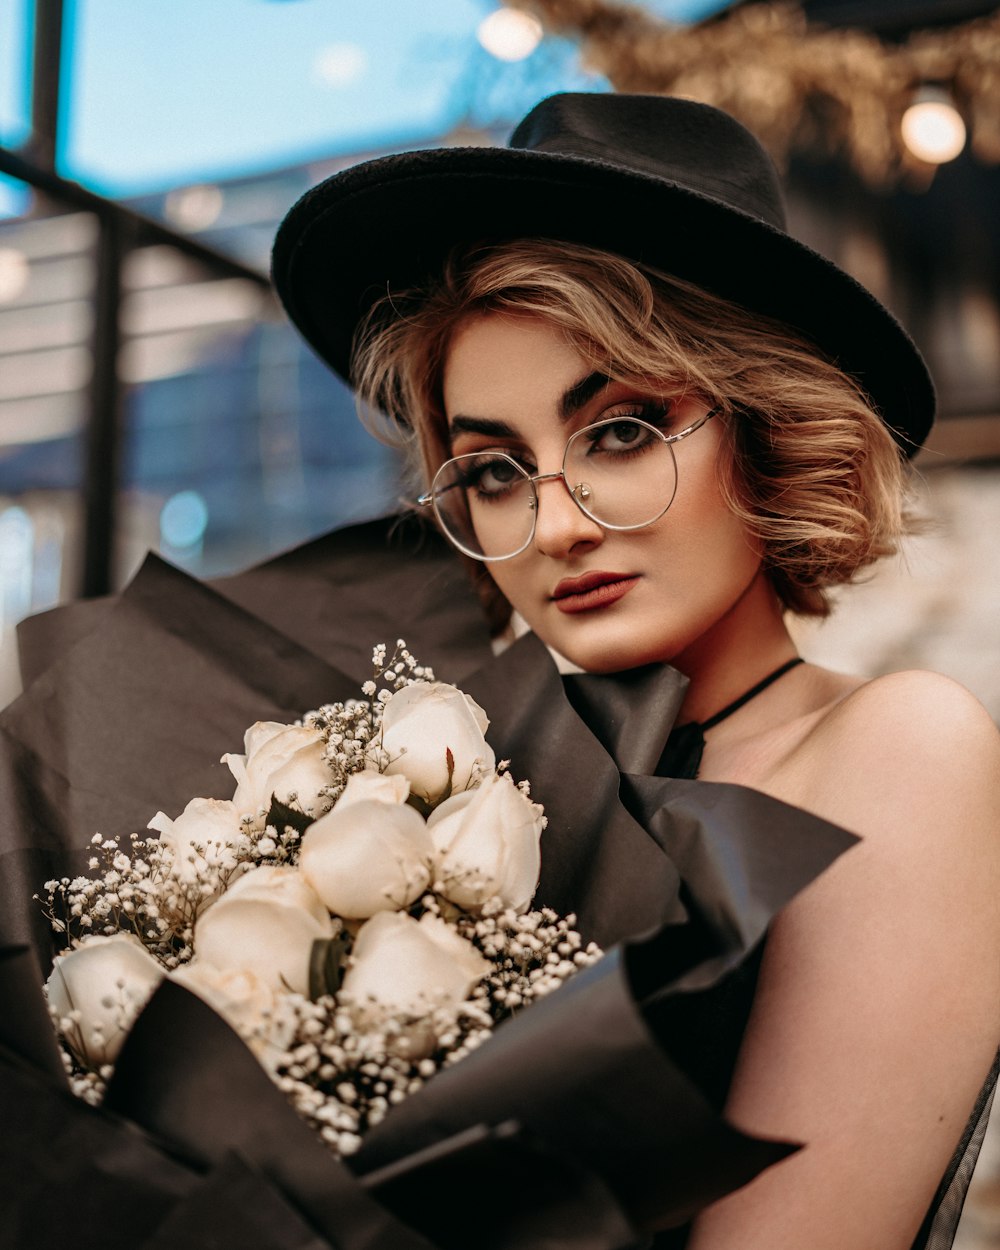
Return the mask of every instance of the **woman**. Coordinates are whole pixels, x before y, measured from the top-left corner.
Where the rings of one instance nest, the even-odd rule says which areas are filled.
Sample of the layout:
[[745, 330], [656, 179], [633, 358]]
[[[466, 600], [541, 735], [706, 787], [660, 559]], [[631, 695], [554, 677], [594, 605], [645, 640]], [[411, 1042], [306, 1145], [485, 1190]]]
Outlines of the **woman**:
[[886, 1250], [949, 1245], [957, 1216], [937, 1194], [994, 1059], [1000, 1026], [1000, 845], [997, 838], [1000, 753], [995, 727], [967, 691], [932, 673], [903, 673], [866, 681], [798, 662], [785, 614], [826, 614], [827, 592], [894, 548], [904, 528], [905, 461], [930, 425], [934, 396], [918, 352], [888, 312], [848, 277], [785, 234], [775, 173], [755, 141], [728, 117], [704, 106], [660, 97], [557, 96], [535, 108], [514, 134], [512, 148], [411, 153], [351, 169], [311, 192], [288, 216], [275, 247], [275, 280], [292, 317], [316, 349], [410, 440], [424, 465], [424, 503], [475, 570], [496, 633], [506, 629], [511, 609], [571, 666], [604, 673], [655, 662], [673, 664], [690, 682], [664, 771], [750, 786], [850, 829], [863, 840], [786, 909], [773, 925], [727, 1098], [728, 1118], [747, 1131], [808, 1142], [805, 1150], [702, 1214], [686, 1243], [693, 1250]]

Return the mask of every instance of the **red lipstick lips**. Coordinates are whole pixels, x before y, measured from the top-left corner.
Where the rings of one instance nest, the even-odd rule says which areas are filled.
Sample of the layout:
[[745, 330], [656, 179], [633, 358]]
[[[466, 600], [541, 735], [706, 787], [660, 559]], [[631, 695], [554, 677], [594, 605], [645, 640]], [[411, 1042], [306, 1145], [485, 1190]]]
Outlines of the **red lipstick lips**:
[[583, 612], [609, 605], [622, 597], [638, 583], [638, 576], [612, 572], [594, 571], [575, 578], [566, 578], [559, 582], [551, 596], [560, 611], [570, 614]]

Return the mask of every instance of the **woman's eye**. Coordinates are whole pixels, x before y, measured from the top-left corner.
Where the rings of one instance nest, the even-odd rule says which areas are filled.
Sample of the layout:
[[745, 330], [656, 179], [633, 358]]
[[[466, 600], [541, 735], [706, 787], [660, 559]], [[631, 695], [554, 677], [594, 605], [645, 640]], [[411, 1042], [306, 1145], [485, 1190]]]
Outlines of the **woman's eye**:
[[649, 430], [635, 422], [621, 421], [612, 425], [607, 432], [605, 441], [615, 441], [626, 446], [638, 443], [649, 436]]
[[656, 435], [645, 423], [648, 419], [644, 416], [640, 419], [624, 418], [603, 422], [588, 432], [591, 453], [624, 453], [640, 449], [657, 440]]
[[465, 471], [465, 486], [482, 497], [496, 497], [509, 492], [524, 480], [524, 475], [511, 460], [503, 457], [483, 457], [472, 462]]

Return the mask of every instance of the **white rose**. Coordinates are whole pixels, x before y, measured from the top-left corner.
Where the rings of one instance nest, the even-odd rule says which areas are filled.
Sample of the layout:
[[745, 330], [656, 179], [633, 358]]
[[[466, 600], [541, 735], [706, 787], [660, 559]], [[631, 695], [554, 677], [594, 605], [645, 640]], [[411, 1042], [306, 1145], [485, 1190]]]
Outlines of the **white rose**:
[[307, 829], [300, 848], [299, 868], [329, 910], [343, 918], [367, 918], [380, 911], [406, 908], [425, 890], [430, 881], [433, 847], [424, 819], [410, 806], [397, 802], [382, 802], [372, 799], [357, 799], [346, 804], [342, 801]]
[[318, 730], [270, 722], [258, 722], [245, 732], [245, 755], [225, 754], [221, 761], [227, 763], [238, 785], [232, 801], [240, 814], [257, 814], [270, 808], [273, 796], [286, 805], [294, 801], [299, 809], [308, 814], [318, 814], [330, 804], [319, 792], [332, 783], [332, 775], [324, 758], [324, 742]]
[[359, 930], [341, 990], [341, 1000], [350, 1005], [365, 1022], [377, 1021], [388, 1016], [425, 1016], [438, 1007], [453, 1007], [465, 1000], [476, 983], [489, 972], [490, 964], [475, 947], [441, 919], [427, 913], [418, 921], [404, 912], [381, 912], [367, 921]]
[[401, 804], [406, 802], [410, 788], [407, 778], [401, 775], [384, 775], [372, 769], [353, 774], [349, 777], [344, 790], [337, 802], [336, 806], [340, 809], [353, 802], [371, 800], [389, 804]]
[[249, 840], [240, 823], [239, 811], [230, 800], [196, 798], [191, 800], [179, 816], [172, 820], [161, 811], [146, 826], [160, 832], [160, 841], [174, 851], [174, 872], [182, 881], [208, 876], [217, 871], [231, 871], [236, 867], [239, 855], [249, 850]]
[[514, 784], [509, 774], [490, 774], [479, 787], [448, 799], [431, 814], [427, 825], [435, 847], [435, 888], [451, 901], [465, 908], [475, 908], [494, 895], [500, 898], [504, 905], [522, 911], [529, 903], [537, 885], [540, 871], [540, 838], [544, 823], [541, 806], [530, 801]]
[[303, 994], [308, 994], [310, 957], [313, 941], [333, 936], [333, 925], [326, 908], [297, 869], [262, 865], [242, 875], [215, 903], [197, 918], [193, 944], [198, 958], [224, 971], [249, 970], [275, 990], [287, 989]]
[[115, 1061], [130, 1027], [164, 975], [164, 969], [146, 950], [134, 935], [91, 936], [69, 952], [57, 956], [46, 986], [48, 1000], [59, 1017], [60, 1027], [74, 1052], [81, 1061], [95, 1067]]
[[170, 977], [200, 997], [232, 1026], [246, 1041], [261, 1062], [273, 1062], [286, 1050], [294, 1033], [294, 1024], [290, 1015], [282, 1010], [282, 1005], [269, 983], [251, 969], [219, 969], [198, 957], [171, 973]]
[[449, 778], [447, 754], [450, 750], [453, 760], [452, 793], [465, 790], [476, 776], [477, 766], [488, 772], [495, 766], [495, 757], [484, 736], [489, 722], [484, 712], [473, 699], [455, 687], [444, 683], [415, 683], [393, 694], [384, 710], [380, 745], [382, 754], [375, 748], [371, 755], [388, 775], [401, 774], [409, 780], [411, 791], [431, 803], [438, 801], [447, 789]]

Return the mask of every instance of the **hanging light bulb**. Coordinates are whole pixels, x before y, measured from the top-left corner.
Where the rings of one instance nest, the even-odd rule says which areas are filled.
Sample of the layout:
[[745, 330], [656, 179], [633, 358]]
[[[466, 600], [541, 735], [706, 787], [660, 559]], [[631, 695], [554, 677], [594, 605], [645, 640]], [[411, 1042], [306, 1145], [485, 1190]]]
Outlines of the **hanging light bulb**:
[[917, 92], [912, 103], [904, 113], [901, 124], [902, 137], [909, 150], [921, 160], [931, 164], [943, 164], [956, 158], [964, 148], [966, 140], [966, 126], [949, 93], [940, 88], [922, 87]]
[[544, 32], [540, 22], [533, 16], [520, 10], [503, 7], [489, 14], [480, 24], [477, 31], [477, 37], [484, 49], [499, 60], [513, 62], [525, 59], [533, 53], [543, 38]]

